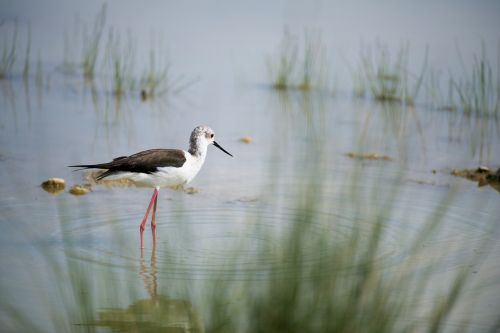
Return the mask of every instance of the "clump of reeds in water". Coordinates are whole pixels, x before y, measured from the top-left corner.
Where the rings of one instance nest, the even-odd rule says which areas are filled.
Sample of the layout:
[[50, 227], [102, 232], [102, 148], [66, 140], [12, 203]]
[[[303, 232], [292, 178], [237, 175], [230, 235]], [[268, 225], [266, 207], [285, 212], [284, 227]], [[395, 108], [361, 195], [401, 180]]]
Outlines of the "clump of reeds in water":
[[[142, 68], [138, 68], [136, 60], [138, 56], [136, 39], [130, 32], [125, 35], [106, 25], [106, 16], [107, 8], [104, 4], [95, 18], [91, 30], [77, 20], [71, 34], [65, 31], [64, 40], [64, 54], [62, 67], [65, 73], [70, 74], [75, 73], [80, 63], [74, 63], [75, 49], [81, 45], [82, 53], [81, 64], [83, 75], [86, 79], [94, 81], [98, 70], [102, 70], [100, 78], [104, 78], [107, 82], [111, 94], [116, 97], [121, 98], [125, 96], [140, 96], [144, 100], [164, 95], [170, 92], [174, 93], [179, 92], [191, 85], [195, 80], [186, 80], [183, 76], [173, 77], [169, 60], [163, 49], [151, 48], [147, 60]], [[103, 37], [107, 31], [107, 37]]]
[[88, 31], [86, 27], [84, 27], [83, 32], [82, 62], [84, 77], [88, 79], [93, 79], [95, 74], [97, 63], [99, 58], [100, 50], [101, 39], [104, 31], [106, 19], [106, 5], [103, 5], [100, 12], [98, 14], [95, 19], [92, 31]]
[[116, 33], [110, 28], [109, 37], [107, 43], [108, 47], [107, 52], [107, 66], [111, 72], [112, 82], [112, 91], [115, 96], [120, 97], [126, 94], [126, 93], [135, 89], [136, 81], [134, 71], [135, 59], [134, 44], [131, 35], [128, 33], [124, 43], [119, 34]]
[[156, 50], [152, 48], [149, 53], [148, 62], [147, 66], [143, 71], [140, 78], [140, 87], [142, 100], [145, 100], [157, 97], [165, 94], [174, 88], [170, 71], [170, 64], [166, 55], [160, 51], [161, 49]]
[[442, 71], [431, 70], [428, 82], [426, 82], [427, 90], [430, 99], [436, 108], [451, 111], [459, 111], [466, 114], [480, 117], [485, 116], [498, 116], [500, 109], [500, 48], [498, 52], [497, 68], [495, 69], [487, 54], [484, 44], [480, 55], [475, 54], [472, 61], [466, 64], [463, 59], [461, 52], [457, 49], [457, 56], [461, 63], [463, 70], [461, 74], [451, 73], [444, 75]]
[[17, 36], [18, 32], [17, 21], [16, 23], [10, 41], [6, 40], [2, 41], [2, 54], [0, 60], [0, 79], [4, 79], [12, 75], [13, 68], [15, 64], [17, 55]]
[[[17, 47], [18, 41], [18, 24], [16, 19], [14, 26], [14, 29], [10, 40], [4, 40], [2, 44], [0, 63], [0, 79], [4, 79], [11, 78], [15, 75], [14, 72], [15, 71], [14, 67], [18, 57], [17, 53], [18, 53]], [[26, 47], [24, 63], [22, 70], [22, 76], [25, 83], [27, 83], [28, 77], [29, 79], [31, 60], [30, 58], [31, 54], [31, 25], [32, 24], [28, 23], [27, 32]]]
[[373, 49], [369, 47], [362, 50], [359, 68], [359, 72], [354, 75], [357, 89], [355, 91], [356, 96], [363, 95], [367, 87], [373, 98], [379, 101], [392, 101], [403, 102], [407, 104], [414, 104], [422, 86], [427, 66], [427, 48], [424, 62], [421, 70], [418, 75], [414, 75], [410, 72], [409, 61], [409, 43], [400, 47], [395, 57], [391, 56], [390, 47], [377, 43]]
[[324, 88], [326, 84], [328, 72], [326, 62], [325, 47], [322, 42], [320, 34], [309, 31], [305, 31], [302, 39], [295, 37], [286, 30], [285, 31], [277, 53], [274, 57], [267, 57], [267, 69], [272, 82], [272, 87], [277, 90], [297, 89], [306, 92], [312, 89]]
[[498, 115], [500, 110], [500, 49], [498, 53], [498, 61], [496, 74], [486, 54], [484, 45], [481, 56], [475, 56], [469, 71], [464, 66], [464, 74], [462, 79], [451, 79], [453, 90], [457, 100], [456, 102], [466, 114], [483, 115]]

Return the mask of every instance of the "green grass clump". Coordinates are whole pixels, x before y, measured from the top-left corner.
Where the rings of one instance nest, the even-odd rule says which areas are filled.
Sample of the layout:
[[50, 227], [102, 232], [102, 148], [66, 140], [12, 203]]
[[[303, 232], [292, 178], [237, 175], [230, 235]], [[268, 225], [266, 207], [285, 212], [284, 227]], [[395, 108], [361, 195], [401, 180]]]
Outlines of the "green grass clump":
[[197, 78], [187, 78], [182, 75], [173, 75], [171, 70], [172, 66], [165, 51], [160, 45], [158, 48], [151, 48], [149, 55], [149, 60], [140, 77], [140, 85], [141, 99], [144, 100], [152, 99], [169, 94], [175, 94], [179, 93], [197, 81]]
[[144, 71], [142, 75], [140, 80], [141, 94], [143, 100], [152, 98], [163, 95], [172, 87], [169, 86], [170, 74], [170, 65], [167, 61], [163, 64], [160, 59], [165, 59], [166, 58], [159, 53], [154, 51], [156, 50], [152, 49], [150, 50], [148, 67]]
[[112, 81], [112, 93], [118, 97], [124, 96], [126, 93], [135, 89], [136, 80], [134, 75], [135, 53], [135, 48], [130, 34], [127, 35], [126, 41], [122, 43], [120, 36], [114, 33], [111, 29], [107, 43], [108, 47], [107, 52], [107, 62], [112, 74], [111, 73]]
[[[458, 100], [456, 102], [466, 114], [483, 115], [499, 115], [500, 107], [500, 69], [495, 74], [489, 61], [483, 46], [483, 54], [479, 57], [475, 56], [470, 72], [464, 76], [461, 80], [452, 79], [452, 85], [455, 95]], [[500, 68], [500, 60], [498, 67]]]
[[323, 88], [326, 84], [327, 68], [325, 58], [325, 47], [319, 34], [305, 31], [303, 39], [299, 39], [291, 34], [286, 30], [280, 44], [278, 53], [274, 58], [268, 57], [267, 62], [267, 69], [272, 82], [272, 87], [277, 90], [297, 89], [304, 92], [314, 89]]
[[100, 44], [102, 35], [104, 30], [106, 18], [106, 5], [103, 5], [95, 20], [92, 31], [90, 32], [84, 27], [83, 34], [82, 63], [84, 77], [88, 79], [93, 79], [95, 74], [96, 66], [99, 54]]
[[[152, 47], [147, 61], [143, 68], [137, 68], [136, 56], [142, 54], [137, 49], [137, 44], [131, 33], [127, 33], [126, 38], [122, 38], [122, 34], [106, 24], [107, 7], [105, 3], [94, 19], [93, 27], [89, 29], [76, 18], [72, 32], [64, 31], [64, 49], [62, 69], [66, 74], [73, 74], [79, 72], [80, 63], [84, 78], [90, 81], [95, 81], [97, 73], [106, 80], [105, 85], [109, 87], [110, 95], [121, 98], [128, 95], [141, 96], [143, 100], [164, 95], [170, 92], [179, 92], [191, 85], [195, 80], [186, 81], [183, 77], [172, 78], [170, 64], [166, 55]], [[82, 53], [81, 60], [75, 61], [75, 52], [81, 46]], [[107, 31], [107, 37], [103, 37]], [[95, 86], [94, 82], [90, 83]]]
[[267, 66], [270, 77], [271, 76], [273, 83], [272, 85], [274, 89], [281, 90], [286, 90], [292, 85], [293, 77], [295, 74], [297, 63], [297, 59], [298, 47], [297, 42], [293, 36], [286, 30], [280, 44], [277, 60], [269, 58], [267, 60]]
[[443, 75], [442, 71], [430, 71], [428, 82], [426, 81], [427, 93], [432, 103], [436, 108], [451, 111], [460, 111], [469, 116], [486, 117], [492, 116], [497, 117], [500, 112], [500, 49], [498, 52], [498, 58], [496, 72], [491, 61], [487, 56], [484, 44], [481, 56], [475, 55], [470, 63], [466, 64], [459, 49], [457, 51], [458, 57], [461, 63], [463, 71], [461, 75], [451, 74]]
[[18, 28], [16, 22], [11, 40], [10, 41], [3, 41], [2, 46], [2, 55], [0, 61], [0, 79], [5, 79], [12, 75], [12, 71], [16, 61], [17, 43], [17, 38]]
[[23, 71], [23, 79], [26, 81], [28, 79], [30, 70], [30, 63], [31, 43], [31, 25], [29, 25], [28, 30], [27, 44], [26, 49], [26, 53], [24, 66]]
[[423, 82], [427, 64], [427, 49], [424, 63], [421, 71], [419, 75], [415, 76], [410, 73], [409, 64], [409, 45], [407, 44], [399, 48], [397, 56], [393, 58], [388, 47], [377, 43], [374, 50], [370, 48], [363, 50], [361, 54], [360, 71], [363, 74], [357, 76], [356, 81], [359, 81], [359, 76], [363, 77], [366, 83], [356, 85], [363, 87], [367, 86], [373, 98], [379, 101], [393, 101], [402, 102], [413, 105], [419, 93]]

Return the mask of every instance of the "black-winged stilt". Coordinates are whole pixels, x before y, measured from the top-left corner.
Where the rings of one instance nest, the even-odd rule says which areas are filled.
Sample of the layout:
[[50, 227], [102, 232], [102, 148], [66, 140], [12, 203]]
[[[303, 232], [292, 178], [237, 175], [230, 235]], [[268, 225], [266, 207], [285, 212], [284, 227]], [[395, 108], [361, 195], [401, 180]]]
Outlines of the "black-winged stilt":
[[177, 149], [153, 149], [144, 151], [128, 156], [122, 156], [114, 159], [109, 163], [73, 165], [71, 167], [106, 169], [106, 171], [98, 176], [96, 180], [107, 179], [117, 180], [120, 179], [127, 179], [140, 186], [153, 187], [154, 191], [144, 217], [140, 225], [140, 238], [141, 248], [143, 248], [143, 234], [148, 215], [153, 205], [153, 210], [151, 222], [154, 243], [156, 240], [156, 223], [155, 218], [158, 194], [161, 187], [170, 187], [184, 185], [190, 182], [197, 174], [204, 163], [207, 152], [207, 147], [211, 144], [217, 147], [230, 156], [233, 156], [220, 146], [214, 139], [215, 135], [213, 130], [206, 126], [198, 126], [192, 132], [190, 138], [190, 146], [188, 151]]

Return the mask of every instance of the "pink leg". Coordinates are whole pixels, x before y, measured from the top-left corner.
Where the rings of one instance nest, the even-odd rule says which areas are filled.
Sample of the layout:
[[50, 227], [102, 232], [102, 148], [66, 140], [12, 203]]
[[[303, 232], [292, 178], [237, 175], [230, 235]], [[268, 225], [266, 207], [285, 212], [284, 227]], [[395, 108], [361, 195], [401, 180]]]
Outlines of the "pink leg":
[[155, 220], [157, 204], [158, 194], [155, 199], [153, 209], [151, 223], [152, 232], [153, 240], [153, 247], [156, 243], [156, 220]]
[[152, 206], [157, 197], [158, 193], [158, 188], [155, 188], [155, 189], [152, 196], [145, 215], [140, 225], [140, 240], [141, 248], [144, 248], [143, 241], [143, 234], [145, 226], [147, 219], [148, 216]]

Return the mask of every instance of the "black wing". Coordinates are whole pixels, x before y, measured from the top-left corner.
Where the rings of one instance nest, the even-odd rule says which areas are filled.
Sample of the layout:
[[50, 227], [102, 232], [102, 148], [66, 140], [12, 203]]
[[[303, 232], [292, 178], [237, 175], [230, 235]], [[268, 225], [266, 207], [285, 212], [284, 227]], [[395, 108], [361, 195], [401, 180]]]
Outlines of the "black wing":
[[171, 149], [151, 149], [128, 156], [123, 156], [116, 158], [110, 162], [107, 163], [95, 164], [73, 165], [69, 167], [80, 167], [86, 169], [90, 168], [107, 169], [107, 171], [97, 177], [98, 180], [119, 172], [128, 172], [145, 173], [149, 174], [157, 171], [157, 167], [174, 167], [178, 168], [183, 166], [186, 160], [183, 150]]

